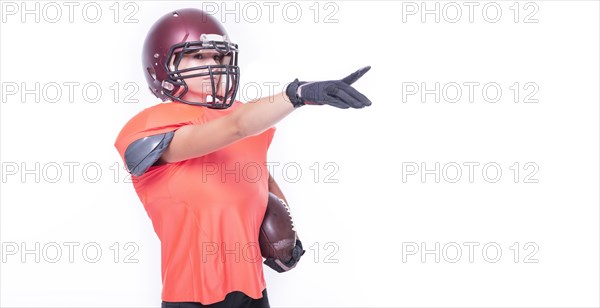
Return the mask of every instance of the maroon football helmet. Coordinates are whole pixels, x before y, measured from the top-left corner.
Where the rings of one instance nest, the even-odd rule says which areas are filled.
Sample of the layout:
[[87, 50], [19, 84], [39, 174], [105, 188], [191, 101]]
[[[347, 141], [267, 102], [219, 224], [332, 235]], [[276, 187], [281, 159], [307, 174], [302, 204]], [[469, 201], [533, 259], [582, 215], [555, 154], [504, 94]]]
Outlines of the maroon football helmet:
[[[228, 108], [233, 104], [239, 84], [238, 45], [230, 42], [227, 34], [223, 26], [214, 17], [198, 9], [188, 8], [171, 12], [163, 16], [152, 26], [147, 35], [144, 44], [142, 58], [144, 73], [150, 89], [153, 94], [164, 101], [173, 100], [189, 104], [221, 109]], [[182, 98], [188, 91], [188, 86], [184, 80], [193, 77], [210, 76], [212, 94], [206, 102], [195, 102], [186, 100]], [[215, 50], [223, 57], [220, 65], [208, 65], [179, 69], [179, 64], [184, 54], [197, 52], [201, 50]]]

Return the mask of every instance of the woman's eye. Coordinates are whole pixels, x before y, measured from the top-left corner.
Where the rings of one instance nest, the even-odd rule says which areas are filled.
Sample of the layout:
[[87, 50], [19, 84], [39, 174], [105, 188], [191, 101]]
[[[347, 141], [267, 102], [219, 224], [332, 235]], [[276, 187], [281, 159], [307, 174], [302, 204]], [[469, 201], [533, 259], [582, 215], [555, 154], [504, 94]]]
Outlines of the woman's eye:
[[202, 54], [197, 54], [192, 58], [197, 59], [202, 59]]
[[221, 55], [215, 55], [213, 58], [214, 60], [219, 61], [223, 58], [222, 57]]

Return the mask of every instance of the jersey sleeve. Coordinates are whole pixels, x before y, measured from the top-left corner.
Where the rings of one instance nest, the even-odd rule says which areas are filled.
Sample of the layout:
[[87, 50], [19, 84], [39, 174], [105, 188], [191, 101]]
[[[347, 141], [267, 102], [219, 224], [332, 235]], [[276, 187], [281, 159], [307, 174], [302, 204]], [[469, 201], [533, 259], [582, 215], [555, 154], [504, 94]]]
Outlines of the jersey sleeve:
[[[173, 132], [185, 125], [199, 124], [203, 122], [202, 110], [199, 108], [191, 109], [172, 103], [164, 103], [147, 109], [146, 109], [136, 115], [126, 123], [120, 132], [114, 144], [120, 156], [128, 171], [134, 175], [138, 176], [142, 174], [160, 157], [160, 153], [167, 147], [173, 136]], [[131, 162], [131, 157], [140, 157], [139, 161], [133, 164]], [[145, 154], [135, 153], [135, 151], [149, 151]]]

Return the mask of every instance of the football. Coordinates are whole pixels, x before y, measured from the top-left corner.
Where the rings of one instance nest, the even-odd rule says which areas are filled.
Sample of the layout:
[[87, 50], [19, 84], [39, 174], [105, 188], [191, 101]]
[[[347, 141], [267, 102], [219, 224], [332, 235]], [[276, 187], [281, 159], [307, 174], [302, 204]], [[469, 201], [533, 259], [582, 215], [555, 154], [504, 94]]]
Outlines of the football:
[[292, 251], [296, 244], [296, 233], [289, 208], [286, 203], [274, 194], [269, 192], [268, 202], [266, 210], [260, 230], [259, 238], [259, 242], [261, 253], [264, 258], [272, 258], [287, 261], [292, 258]]

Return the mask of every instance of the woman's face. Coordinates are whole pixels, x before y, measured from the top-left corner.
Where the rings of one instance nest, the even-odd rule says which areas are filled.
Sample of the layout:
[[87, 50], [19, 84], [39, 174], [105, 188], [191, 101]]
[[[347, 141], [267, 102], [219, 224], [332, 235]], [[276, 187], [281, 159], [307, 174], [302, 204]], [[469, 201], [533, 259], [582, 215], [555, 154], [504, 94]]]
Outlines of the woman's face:
[[[229, 59], [225, 59], [220, 53], [214, 50], [200, 50], [194, 53], [184, 54], [179, 64], [178, 70], [202, 66], [221, 65], [226, 60], [228, 63]], [[184, 79], [188, 87], [188, 91], [182, 98], [186, 100], [201, 102], [212, 102], [212, 88], [210, 76], [208, 75]], [[221, 83], [221, 75], [214, 75], [215, 88], [217, 96], [224, 96], [224, 87]], [[208, 70], [194, 70], [180, 74], [184, 76], [192, 75], [200, 73], [208, 73]], [[213, 73], [219, 71], [218, 69], [213, 69]]]

